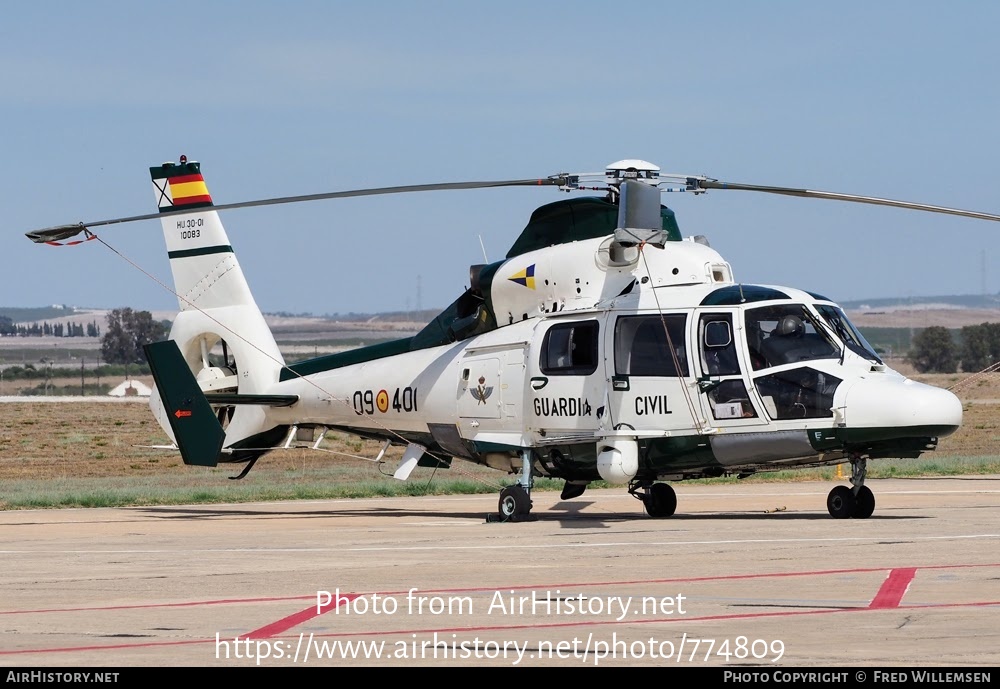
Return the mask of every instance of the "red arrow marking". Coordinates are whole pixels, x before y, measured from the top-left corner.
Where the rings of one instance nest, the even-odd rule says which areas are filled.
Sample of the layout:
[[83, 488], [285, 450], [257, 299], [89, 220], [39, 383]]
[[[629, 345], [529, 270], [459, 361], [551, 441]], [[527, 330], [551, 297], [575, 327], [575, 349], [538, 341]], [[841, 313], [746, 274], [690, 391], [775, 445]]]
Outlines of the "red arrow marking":
[[173, 414], [178, 418], [188, 417], [192, 416], [192, 412], [189, 410], [183, 410], [179, 409]]

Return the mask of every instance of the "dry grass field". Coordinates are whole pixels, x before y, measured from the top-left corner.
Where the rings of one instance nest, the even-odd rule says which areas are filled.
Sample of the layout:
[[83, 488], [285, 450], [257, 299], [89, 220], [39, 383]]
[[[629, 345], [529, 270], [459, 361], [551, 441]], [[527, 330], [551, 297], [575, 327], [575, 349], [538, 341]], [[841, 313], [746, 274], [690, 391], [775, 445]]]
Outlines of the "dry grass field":
[[[153, 417], [145, 401], [89, 402], [20, 402], [0, 403], [0, 480], [81, 477], [104, 478], [119, 476], [150, 476], [182, 470], [186, 472], [200, 472], [201, 468], [184, 467], [178, 452], [152, 447], [170, 442]], [[322, 446], [328, 452], [320, 453], [295, 449], [272, 453], [260, 461], [258, 468], [267, 465], [268, 469], [292, 470], [320, 462], [339, 462], [359, 466], [371, 465], [366, 461], [336, 456], [333, 451], [373, 458], [381, 445], [377, 442], [360, 440], [340, 434], [331, 434]], [[239, 473], [231, 467], [221, 469], [225, 475]]]

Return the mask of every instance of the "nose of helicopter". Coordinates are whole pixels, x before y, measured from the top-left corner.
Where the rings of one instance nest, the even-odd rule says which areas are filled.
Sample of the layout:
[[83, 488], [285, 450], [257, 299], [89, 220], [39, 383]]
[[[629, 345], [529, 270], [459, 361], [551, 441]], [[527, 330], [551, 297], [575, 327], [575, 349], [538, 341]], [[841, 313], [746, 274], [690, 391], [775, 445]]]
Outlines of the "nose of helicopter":
[[944, 389], [903, 378], [898, 379], [866, 378], [857, 382], [848, 390], [845, 402], [845, 420], [850, 427], [872, 427], [910, 429], [915, 435], [944, 436], [951, 434], [960, 427], [962, 419], [962, 404], [956, 395]]

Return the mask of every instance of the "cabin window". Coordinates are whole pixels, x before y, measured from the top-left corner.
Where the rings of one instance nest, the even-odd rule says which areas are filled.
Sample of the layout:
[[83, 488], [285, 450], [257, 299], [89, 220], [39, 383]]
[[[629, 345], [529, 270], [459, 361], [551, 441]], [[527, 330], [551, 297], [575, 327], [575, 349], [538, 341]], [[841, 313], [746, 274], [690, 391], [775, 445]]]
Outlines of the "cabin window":
[[689, 375], [686, 350], [685, 330], [686, 318], [685, 314], [670, 314], [668, 315], [630, 316], [621, 317], [617, 320], [615, 332], [615, 370], [618, 375], [673, 377]]
[[563, 323], [555, 325], [548, 330], [543, 341], [540, 363], [540, 370], [547, 375], [590, 375], [597, 369], [598, 360], [599, 322], [591, 320], [579, 322]]

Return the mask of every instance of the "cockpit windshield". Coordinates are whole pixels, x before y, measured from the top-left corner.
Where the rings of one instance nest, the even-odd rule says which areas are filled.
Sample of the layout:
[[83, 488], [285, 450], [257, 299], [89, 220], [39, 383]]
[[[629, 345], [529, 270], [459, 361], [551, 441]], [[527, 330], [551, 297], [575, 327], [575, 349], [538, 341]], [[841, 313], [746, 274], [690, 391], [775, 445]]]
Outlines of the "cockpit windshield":
[[784, 304], [750, 309], [745, 312], [746, 334], [753, 369], [758, 370], [781, 365], [819, 359], [840, 358], [841, 347], [833, 341], [828, 332], [804, 306], [799, 304]]
[[828, 305], [816, 305], [817, 311], [843, 341], [851, 351], [865, 358], [879, 363], [883, 363], [873, 348], [850, 321], [840, 308]]

